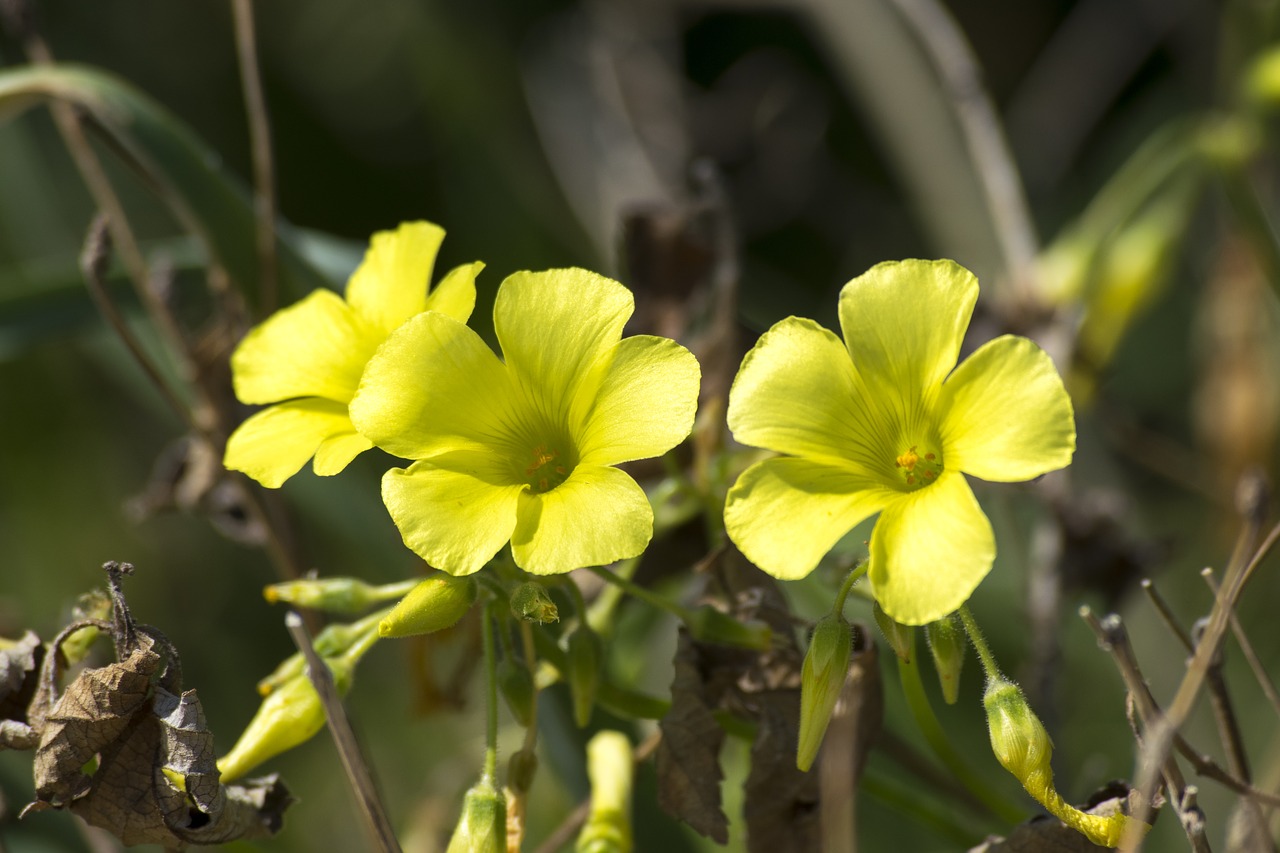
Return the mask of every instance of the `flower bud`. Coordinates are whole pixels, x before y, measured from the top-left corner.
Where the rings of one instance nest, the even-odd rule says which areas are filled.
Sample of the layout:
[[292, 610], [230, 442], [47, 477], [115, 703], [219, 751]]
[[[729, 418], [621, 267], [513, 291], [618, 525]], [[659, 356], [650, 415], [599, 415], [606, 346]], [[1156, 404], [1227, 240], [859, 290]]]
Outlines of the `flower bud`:
[[957, 624], [954, 616], [949, 616], [928, 624], [925, 628], [925, 632], [932, 658], [939, 677], [942, 694], [947, 704], [955, 704], [958, 697], [960, 676], [964, 661], [967, 639], [962, 628]]
[[441, 573], [420, 582], [407, 594], [379, 624], [379, 635], [383, 637], [404, 637], [430, 633], [450, 627], [465, 615], [477, 599], [478, 585], [474, 578], [469, 576], [456, 577]]
[[816, 624], [802, 667], [801, 678], [801, 704], [797, 758], [797, 767], [802, 771], [808, 772], [816, 757], [847, 675], [851, 656], [852, 630], [848, 622], [839, 613], [830, 613]]
[[584, 624], [580, 624], [568, 638], [567, 655], [567, 678], [572, 700], [575, 722], [581, 728], [586, 727], [590, 719], [600, 681], [602, 658], [601, 644], [596, 634]]
[[263, 589], [265, 599], [270, 603], [284, 602], [295, 606], [341, 614], [357, 614], [376, 604], [392, 600], [404, 595], [412, 589], [415, 582], [409, 581], [379, 586], [374, 586], [356, 578], [338, 577], [334, 578], [302, 579], [269, 585]]
[[543, 585], [537, 582], [531, 581], [520, 584], [510, 595], [510, 607], [513, 614], [523, 621], [541, 624], [547, 624], [559, 621], [558, 608]]
[[513, 716], [522, 727], [528, 728], [533, 723], [533, 708], [535, 700], [535, 694], [533, 678], [528, 668], [520, 661], [505, 658], [497, 664], [498, 687]]
[[[334, 623], [325, 627], [313, 638], [312, 647], [323, 660], [340, 656], [359, 643], [366, 642], [376, 633], [379, 623], [390, 610], [375, 613], [351, 623]], [[300, 651], [281, 661], [274, 671], [258, 682], [257, 689], [260, 695], [266, 696], [278, 687], [305, 671], [305, 660]]]
[[761, 651], [769, 650], [772, 640], [772, 630], [768, 625], [758, 620], [742, 621], [709, 605], [703, 605], [691, 611], [685, 622], [691, 635], [697, 641]]
[[500, 790], [496, 788], [491, 778], [486, 776], [466, 792], [461, 815], [445, 853], [506, 853], [506, 815], [505, 800]]
[[513, 753], [508, 762], [507, 785], [513, 792], [524, 793], [530, 789], [538, 767], [538, 760], [535, 752], [528, 749], [521, 749]]
[[1280, 104], [1280, 49], [1273, 48], [1262, 53], [1256, 58], [1243, 76], [1245, 94], [1253, 102], [1272, 108]]
[[1021, 690], [1014, 684], [1002, 678], [992, 678], [988, 684], [984, 698], [993, 752], [1002, 766], [1016, 777], [1033, 797], [1042, 802], [1052, 789], [1052, 773], [1050, 762], [1052, 743], [1040, 720], [1030, 708]]
[[914, 628], [898, 623], [885, 613], [877, 601], [873, 601], [873, 616], [878, 626], [897, 656], [905, 662], [910, 663], [914, 646]]
[[588, 774], [591, 786], [591, 802], [589, 815], [577, 839], [574, 853], [630, 853], [633, 848], [630, 806], [633, 772], [633, 756], [631, 746], [625, 735], [619, 732], [606, 730], [596, 734], [588, 744]]

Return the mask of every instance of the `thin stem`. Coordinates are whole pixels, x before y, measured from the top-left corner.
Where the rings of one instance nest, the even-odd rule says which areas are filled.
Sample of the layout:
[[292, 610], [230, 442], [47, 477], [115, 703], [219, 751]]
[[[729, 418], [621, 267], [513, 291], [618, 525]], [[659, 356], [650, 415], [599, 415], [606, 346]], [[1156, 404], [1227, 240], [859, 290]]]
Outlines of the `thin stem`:
[[[315, 651], [310, 637], [299, 614], [290, 610], [285, 616], [285, 624], [295, 644], [307, 662], [307, 672], [324, 708], [330, 733], [335, 743], [346, 775], [356, 797], [360, 810], [379, 849], [385, 853], [400, 853], [400, 847], [368, 766], [350, 723], [328, 667]], [[369, 642], [378, 639], [374, 634]]]
[[591, 567], [590, 570], [609, 583], [618, 587], [628, 594], [645, 602], [656, 608], [663, 610], [672, 614], [683, 621], [688, 621], [691, 617], [691, 611], [681, 607], [642, 587], [602, 567]]
[[982, 801], [983, 805], [1003, 821], [1010, 824], [1017, 824], [1026, 816], [1024, 812], [1006, 801], [986, 785], [986, 781], [971, 770], [953, 746], [938, 720], [927, 697], [919, 671], [914, 646], [914, 632], [911, 641], [909, 661], [897, 656], [899, 672], [905, 698], [914, 719], [930, 747], [947, 768]]
[[[1233, 633], [1256, 679], [1275, 712], [1280, 715], [1280, 695], [1247, 636], [1234, 610], [1230, 613], [1230, 621]], [[1216, 596], [1220, 590], [1212, 569], [1206, 568], [1201, 571], [1202, 577]]]
[[261, 80], [253, 14], [252, 0], [231, 0], [236, 45], [247, 116], [254, 176], [254, 200], [261, 281], [261, 309], [265, 314], [273, 311], [277, 301], [277, 264], [275, 231], [274, 226], [276, 215], [275, 178], [270, 129]]
[[1169, 605], [1159, 592], [1150, 578], [1143, 578], [1140, 585], [1166, 627], [1175, 637], [1188, 653], [1194, 653], [1194, 646], [1189, 636], [1178, 622]]
[[866, 574], [869, 567], [869, 558], [863, 558], [853, 569], [846, 578], [837, 594], [833, 607], [833, 613], [842, 614], [848, 596], [855, 583]]
[[491, 603], [485, 607], [482, 623], [482, 645], [485, 664], [486, 690], [486, 745], [483, 772], [485, 778], [496, 780], [498, 727], [498, 692], [494, 635], [497, 623], [496, 615], [493, 611], [497, 604]]
[[979, 657], [988, 680], [993, 680], [1003, 677], [1000, 669], [975, 620], [966, 604], [961, 606], [958, 612], [967, 633]]

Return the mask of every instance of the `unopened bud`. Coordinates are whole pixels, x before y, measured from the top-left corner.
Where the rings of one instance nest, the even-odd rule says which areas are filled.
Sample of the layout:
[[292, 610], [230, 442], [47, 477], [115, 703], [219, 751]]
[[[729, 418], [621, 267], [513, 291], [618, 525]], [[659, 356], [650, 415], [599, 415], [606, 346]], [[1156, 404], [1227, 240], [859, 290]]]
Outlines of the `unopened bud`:
[[472, 576], [456, 577], [444, 574], [438, 574], [418, 583], [379, 624], [379, 635], [383, 637], [404, 637], [430, 633], [450, 627], [465, 615], [475, 602], [478, 594], [478, 584]]
[[497, 666], [497, 677], [499, 689], [513, 716], [522, 727], [528, 728], [533, 723], [533, 708], [535, 700], [534, 682], [530, 670], [520, 661], [504, 658]]
[[797, 758], [797, 767], [806, 773], [815, 760], [847, 675], [851, 656], [852, 630], [848, 622], [839, 613], [830, 613], [817, 623], [802, 665], [801, 680], [801, 703]]
[[512, 613], [521, 620], [539, 624], [547, 624], [559, 621], [558, 608], [543, 585], [537, 582], [531, 581], [520, 584], [510, 595], [510, 605]]
[[581, 729], [589, 723], [599, 685], [602, 660], [601, 644], [596, 634], [584, 624], [580, 624], [568, 638], [567, 653], [567, 680], [570, 688], [575, 722]]
[[709, 605], [703, 605], [691, 611], [686, 623], [691, 636], [698, 641], [761, 651], [769, 650], [772, 642], [772, 630], [767, 624], [758, 620], [742, 621]]
[[414, 587], [414, 580], [379, 586], [375, 586], [357, 578], [339, 577], [335, 578], [303, 579], [273, 584], [264, 588], [264, 597], [270, 603], [282, 602], [300, 607], [341, 614], [357, 614], [376, 604], [391, 601], [404, 595]]
[[538, 760], [535, 752], [528, 749], [521, 749], [513, 753], [508, 762], [507, 782], [508, 786], [513, 792], [526, 793], [531, 787], [538, 768]]
[[925, 628], [925, 632], [932, 658], [938, 675], [942, 693], [947, 704], [955, 704], [957, 700], [961, 673], [964, 661], [967, 638], [963, 630], [957, 623], [954, 616], [949, 616], [928, 624]]
[[445, 853], [507, 853], [505, 799], [489, 777], [484, 777], [466, 793], [459, 821]]
[[1001, 678], [989, 681], [984, 698], [993, 753], [1002, 766], [1017, 778], [1032, 796], [1042, 802], [1052, 788], [1052, 772], [1050, 764], [1052, 743], [1041, 722], [1029, 706], [1021, 690], [1013, 683]]
[[[357, 644], [368, 642], [370, 635], [376, 635], [378, 624], [388, 611], [381, 611], [351, 623], [334, 623], [325, 627], [314, 637], [312, 645], [317, 655], [324, 659], [334, 658], [344, 654]], [[260, 695], [265, 696], [281, 685], [305, 671], [305, 659], [300, 651], [283, 660], [269, 675], [258, 681], [257, 688]]]
[[876, 600], [872, 608], [875, 621], [897, 656], [906, 663], [910, 663], [914, 646], [914, 628], [897, 622], [884, 612]]
[[633, 848], [630, 806], [633, 772], [633, 756], [631, 746], [626, 736], [619, 732], [605, 730], [595, 735], [587, 745], [588, 771], [591, 787], [591, 802], [589, 815], [577, 839], [575, 853], [631, 853]]

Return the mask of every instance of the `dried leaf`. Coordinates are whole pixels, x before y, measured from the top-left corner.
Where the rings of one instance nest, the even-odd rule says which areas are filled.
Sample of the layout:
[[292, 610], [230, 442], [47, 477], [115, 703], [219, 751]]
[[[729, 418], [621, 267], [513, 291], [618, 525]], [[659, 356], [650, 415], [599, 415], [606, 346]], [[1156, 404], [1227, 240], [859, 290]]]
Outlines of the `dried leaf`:
[[796, 764], [796, 748], [798, 740], [799, 689], [785, 689], [757, 695], [754, 703], [758, 725], [751, 752], [751, 767], [745, 786], [744, 812], [747, 830], [747, 848], [750, 853], [808, 853], [822, 849], [819, 801], [819, 774], [800, 771]]
[[39, 638], [34, 632], [28, 631], [13, 645], [0, 650], [0, 720], [25, 721], [27, 707], [35, 692], [39, 668], [43, 658], [43, 647]]
[[728, 820], [721, 807], [720, 785], [723, 775], [719, 762], [719, 751], [726, 734], [715, 719], [704, 694], [704, 681], [699, 669], [699, 647], [681, 627], [671, 690], [671, 709], [660, 722], [662, 736], [656, 755], [659, 806], [668, 814], [685, 822], [696, 831], [722, 844], [728, 842]]
[[224, 794], [219, 779], [214, 741], [195, 690], [186, 691], [179, 697], [161, 688], [156, 688], [154, 701], [155, 713], [161, 723], [162, 737], [159, 755], [159, 770], [172, 772], [183, 779], [186, 794], [200, 811], [206, 814], [214, 813], [223, 807]]
[[854, 648], [846, 679], [830, 723], [818, 760], [818, 770], [821, 786], [822, 830], [825, 848], [835, 848], [830, 839], [856, 836], [856, 792], [871, 748], [880, 733], [883, 717], [883, 693], [877, 651], [868, 626], [860, 622], [854, 624]]

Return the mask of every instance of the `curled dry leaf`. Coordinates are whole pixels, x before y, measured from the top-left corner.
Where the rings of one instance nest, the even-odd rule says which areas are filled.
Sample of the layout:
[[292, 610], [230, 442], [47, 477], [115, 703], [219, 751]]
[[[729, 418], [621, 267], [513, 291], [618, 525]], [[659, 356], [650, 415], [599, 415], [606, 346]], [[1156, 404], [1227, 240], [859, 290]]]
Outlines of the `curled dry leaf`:
[[[5, 722], [26, 723], [26, 709], [34, 695], [40, 665], [43, 659], [44, 650], [40, 639], [34, 632], [28, 631], [19, 639], [8, 646], [0, 649], [0, 728]], [[5, 746], [4, 736], [0, 734], [0, 749]]]
[[106, 564], [113, 601], [113, 620], [96, 626], [111, 633], [118, 661], [104, 666], [83, 669], [59, 696], [60, 644], [84, 623], [69, 625], [50, 646], [41, 668], [39, 684], [27, 712], [27, 741], [35, 747], [34, 775], [37, 799], [22, 814], [53, 808], [68, 809], [93, 825], [110, 831], [127, 845], [153, 843], [171, 850], [267, 836], [277, 831], [292, 797], [275, 775], [231, 786], [220, 784], [212, 738], [195, 690], [182, 691], [178, 653], [157, 629], [134, 623], [119, 588], [119, 576], [128, 571], [123, 565]]

